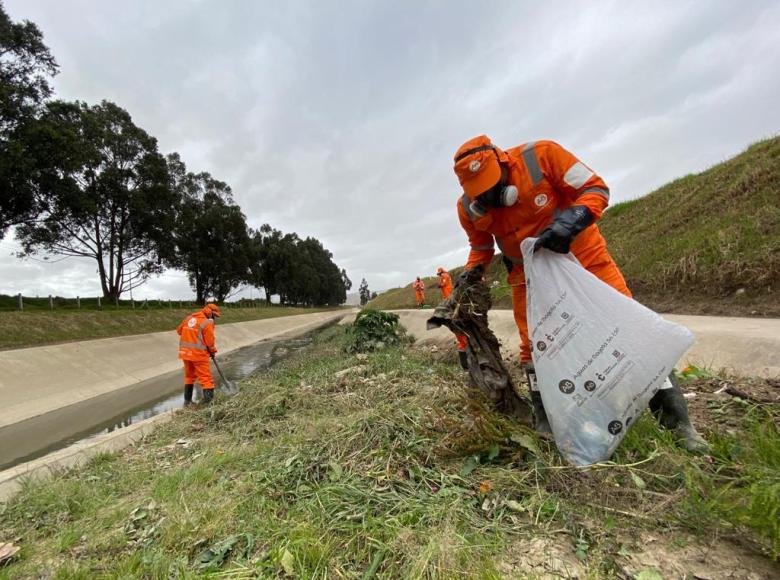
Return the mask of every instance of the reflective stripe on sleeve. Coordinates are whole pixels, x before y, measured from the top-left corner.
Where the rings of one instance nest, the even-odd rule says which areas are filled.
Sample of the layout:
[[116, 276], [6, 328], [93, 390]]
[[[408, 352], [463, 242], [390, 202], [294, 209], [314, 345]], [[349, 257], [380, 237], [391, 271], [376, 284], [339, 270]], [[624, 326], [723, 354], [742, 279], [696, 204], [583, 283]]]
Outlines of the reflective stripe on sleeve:
[[205, 319], [204, 321], [200, 323], [198, 330], [198, 336], [197, 336], [199, 343], [203, 344], [203, 329], [211, 324], [213, 324], [213, 319]]
[[204, 345], [200, 344], [182, 341], [180, 341], [179, 346], [181, 348], [191, 348], [199, 350], [207, 350], [207, 349]]
[[590, 187], [580, 192], [577, 196], [578, 198], [583, 195], [589, 193], [596, 193], [601, 195], [609, 201], [610, 195], [609, 190], [604, 188], [598, 187]]
[[582, 163], [578, 161], [567, 170], [564, 176], [564, 182], [574, 189], [580, 189], [595, 173]]
[[471, 245], [471, 249], [477, 251], [484, 251], [491, 250], [495, 247], [492, 243], [490, 244], [475, 246]]
[[543, 174], [539, 165], [534, 146], [536, 142], [531, 142], [526, 144], [522, 152], [522, 156], [534, 186], [541, 182]]

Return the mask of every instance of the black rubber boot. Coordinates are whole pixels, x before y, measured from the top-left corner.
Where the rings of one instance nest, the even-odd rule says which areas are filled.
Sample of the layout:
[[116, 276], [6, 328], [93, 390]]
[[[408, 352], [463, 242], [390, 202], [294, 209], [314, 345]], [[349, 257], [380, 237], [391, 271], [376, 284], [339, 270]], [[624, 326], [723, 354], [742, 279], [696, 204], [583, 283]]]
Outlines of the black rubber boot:
[[468, 371], [468, 362], [467, 353], [464, 351], [458, 351], [458, 353], [460, 365], [462, 369]]
[[213, 401], [214, 393], [214, 389], [208, 389], [204, 388], [203, 391], [203, 404], [208, 404], [212, 402]]
[[521, 367], [525, 372], [529, 387], [534, 416], [534, 430], [541, 435], [551, 435], [552, 431], [545, 411], [540, 392], [536, 390], [537, 384], [537, 379], [535, 369], [532, 363], [521, 363]]
[[663, 427], [673, 431], [677, 439], [688, 451], [698, 453], [705, 453], [710, 450], [707, 443], [696, 430], [691, 423], [688, 412], [687, 404], [674, 373], [668, 377], [673, 386], [669, 388], [660, 390], [652, 397], [649, 403], [650, 410]]
[[531, 391], [531, 398], [534, 415], [534, 430], [541, 435], [551, 435], [552, 431], [544, 408], [540, 392], [538, 391]]
[[184, 384], [184, 406], [186, 407], [191, 405], [193, 396], [194, 384]]

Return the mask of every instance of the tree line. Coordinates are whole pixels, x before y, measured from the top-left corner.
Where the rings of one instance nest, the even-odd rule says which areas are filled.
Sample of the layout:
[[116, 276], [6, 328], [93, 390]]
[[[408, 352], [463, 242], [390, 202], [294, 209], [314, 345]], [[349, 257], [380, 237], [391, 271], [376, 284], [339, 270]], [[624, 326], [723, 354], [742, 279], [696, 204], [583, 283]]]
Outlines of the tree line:
[[59, 69], [38, 28], [32, 21], [12, 22], [0, 0], [0, 212], [0, 238], [13, 226], [24, 257], [35, 255], [88, 258], [95, 261], [104, 299], [114, 300], [170, 267], [185, 271], [199, 303], [211, 298], [222, 301], [244, 284], [264, 289], [268, 301], [277, 294], [283, 304], [315, 306], [343, 304], [352, 285], [344, 270], [338, 268], [330, 252], [317, 239], [280, 232], [267, 224], [256, 230], [250, 229], [229, 185], [206, 172], [192, 173], [177, 153], [162, 155], [155, 138], [136, 125], [127, 111], [110, 101], [92, 104], [54, 99], [50, 82]]

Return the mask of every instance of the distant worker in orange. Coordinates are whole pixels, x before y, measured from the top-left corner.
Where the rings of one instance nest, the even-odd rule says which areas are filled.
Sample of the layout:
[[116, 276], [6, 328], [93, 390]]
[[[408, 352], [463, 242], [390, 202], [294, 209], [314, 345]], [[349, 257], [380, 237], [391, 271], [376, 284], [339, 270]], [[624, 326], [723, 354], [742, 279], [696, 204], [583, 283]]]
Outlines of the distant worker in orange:
[[[558, 253], [573, 253], [584, 268], [626, 296], [632, 296], [620, 271], [608, 252], [605, 241], [595, 223], [608, 205], [609, 190], [603, 179], [559, 144], [545, 140], [527, 143], [505, 151], [495, 146], [487, 136], [482, 135], [467, 141], [455, 153], [454, 170], [464, 191], [457, 204], [458, 218], [468, 237], [471, 248], [465, 270], [479, 268], [484, 272], [494, 255], [494, 240], [502, 253], [512, 291], [514, 315], [520, 334], [520, 359], [529, 379], [537, 430], [549, 432], [550, 428], [537, 386], [528, 337], [526, 314], [526, 288], [520, 244], [526, 237], [537, 237], [536, 248], [545, 248]], [[690, 450], [701, 450], [706, 444], [690, 423], [686, 402], [677, 383], [667, 380], [667, 387], [659, 391], [650, 402], [651, 409], [665, 426], [672, 427]]]
[[215, 318], [220, 316], [219, 307], [213, 303], [209, 303], [202, 309], [186, 317], [176, 329], [180, 337], [179, 348], [179, 358], [183, 360], [184, 368], [184, 405], [189, 406], [192, 402], [194, 384], [196, 380], [200, 383], [203, 391], [204, 403], [210, 403], [213, 399], [213, 392], [215, 385], [210, 368], [210, 359], [217, 351], [215, 344]]
[[[447, 299], [451, 294], [453, 290], [453, 284], [450, 273], [440, 266], [437, 270], [437, 275], [439, 278], [439, 282], [438, 286], [441, 291], [443, 299]], [[460, 364], [464, 370], [468, 370], [467, 356], [466, 354], [467, 336], [460, 334], [456, 334], [456, 338], [457, 348]]]
[[418, 308], [422, 308], [424, 304], [425, 300], [425, 295], [424, 293], [425, 289], [425, 285], [423, 281], [418, 276], [412, 286], [415, 292], [416, 301]]
[[444, 299], [448, 298], [452, 292], [453, 288], [452, 280], [450, 275], [444, 268], [440, 267], [437, 270], [437, 275], [439, 279], [438, 287], [441, 291], [443, 300]]

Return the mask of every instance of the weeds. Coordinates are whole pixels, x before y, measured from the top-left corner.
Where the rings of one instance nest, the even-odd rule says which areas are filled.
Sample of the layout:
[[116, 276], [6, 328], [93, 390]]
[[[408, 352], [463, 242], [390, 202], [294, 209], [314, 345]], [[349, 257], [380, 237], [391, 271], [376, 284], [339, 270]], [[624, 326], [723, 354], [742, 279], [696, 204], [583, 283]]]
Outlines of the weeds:
[[183, 412], [138, 446], [115, 455], [102, 455], [82, 469], [64, 473], [47, 483], [28, 485], [0, 516], [0, 535], [23, 547], [16, 562], [0, 571], [0, 577], [35, 577], [56, 569], [59, 577], [211, 577], [484, 578], [541, 576], [553, 570], [592, 578], [619, 574], [645, 532], [661, 530], [677, 542], [687, 537], [669, 533], [685, 528], [706, 538], [738, 532], [769, 553], [777, 547], [778, 434], [770, 411], [749, 407], [742, 419], [749, 435], [708, 432], [716, 451], [713, 458], [698, 458], [682, 453], [649, 416], [642, 417], [628, 434], [611, 463], [584, 470], [563, 465], [553, 445], [496, 413], [475, 394], [469, 393], [462, 374], [451, 361], [436, 361], [426, 352], [394, 345], [359, 357], [343, 352], [354, 336], [337, 326], [322, 333], [309, 350], [246, 382], [236, 397], [218, 399], [209, 410]]
[[363, 309], [357, 316], [354, 323], [348, 329], [350, 339], [346, 347], [347, 352], [353, 353], [362, 352], [368, 352], [409, 341], [404, 328], [399, 325], [399, 317], [395, 314], [373, 309]]

